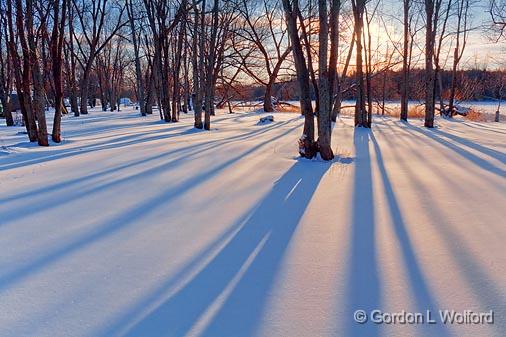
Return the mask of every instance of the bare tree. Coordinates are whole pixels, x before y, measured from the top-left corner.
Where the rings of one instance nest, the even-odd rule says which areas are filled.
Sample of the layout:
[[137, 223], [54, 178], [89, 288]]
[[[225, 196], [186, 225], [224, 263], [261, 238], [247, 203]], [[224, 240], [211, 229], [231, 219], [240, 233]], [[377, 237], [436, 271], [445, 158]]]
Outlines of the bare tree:
[[205, 15], [204, 13], [206, 0], [202, 0], [202, 4], [200, 8], [197, 0], [192, 0], [194, 14], [193, 19], [192, 57], [193, 79], [193, 91], [194, 91], [192, 103], [193, 103], [194, 117], [194, 128], [201, 129], [203, 128], [202, 117], [202, 106], [204, 82], [204, 45], [205, 47], [204, 30]]
[[[331, 65], [328, 64], [329, 40], [329, 14], [326, 0], [319, 0], [318, 3], [320, 28], [319, 33], [319, 93], [320, 103], [317, 117], [318, 125], [318, 149], [323, 160], [331, 160], [334, 156], [331, 147], [331, 121], [332, 99], [331, 80], [334, 81], [335, 77], [330, 77], [329, 72], [334, 73], [337, 61], [337, 57], [333, 55]], [[330, 13], [330, 20], [333, 24], [338, 19], [332, 16], [338, 15], [338, 10], [334, 7], [339, 7], [339, 1], [334, 1]], [[336, 40], [335, 36], [331, 41], [331, 51], [337, 52]], [[333, 71], [329, 71], [330, 66], [334, 67]], [[334, 30], [333, 34], [337, 34]]]
[[314, 141], [314, 119], [313, 110], [311, 102], [309, 78], [309, 73], [302, 47], [302, 44], [298, 33], [297, 24], [298, 13], [300, 12], [298, 0], [282, 0], [286, 18], [288, 31], [292, 47], [292, 52], [296, 69], [297, 81], [299, 86], [301, 111], [305, 119], [303, 133], [299, 141], [299, 151], [300, 155], [306, 158], [313, 158], [317, 153], [316, 145]]
[[455, 37], [455, 46], [453, 56], [452, 74], [450, 92], [448, 110], [448, 116], [452, 118], [455, 108], [455, 100], [457, 80], [457, 70], [467, 44], [469, 29], [468, 25], [470, 1], [468, 0], [457, 0], [457, 10], [456, 8], [457, 23]]
[[242, 48], [242, 52], [237, 50], [242, 62], [242, 68], [255, 82], [264, 86], [265, 90], [263, 101], [263, 108], [265, 112], [270, 112], [274, 111], [272, 100], [273, 92], [273, 88], [283, 64], [289, 55], [291, 50], [291, 46], [288, 42], [286, 26], [283, 19], [279, 1], [272, 2], [265, 0], [261, 2], [254, 2], [243, 0], [239, 9], [241, 15], [242, 25], [235, 33], [244, 41], [248, 48]]
[[213, 101], [213, 97], [214, 73], [214, 68], [216, 60], [215, 48], [217, 43], [218, 25], [218, 20], [219, 0], [214, 0], [214, 2], [211, 14], [212, 14], [212, 21], [208, 55], [206, 68], [205, 75], [205, 93], [204, 104], [205, 108], [204, 129], [206, 130], [210, 130], [210, 118], [214, 103]]
[[73, 31], [74, 39], [78, 45], [77, 59], [82, 69], [82, 77], [80, 83], [80, 114], [88, 114], [88, 108], [89, 86], [91, 71], [97, 56], [122, 27], [128, 23], [123, 18], [125, 6], [114, 0], [72, 0], [79, 25], [79, 31]]
[[12, 63], [10, 59], [7, 37], [8, 28], [5, 4], [3, 1], [0, 8], [0, 85], [0, 102], [2, 105], [3, 113], [6, 119], [6, 126], [13, 126], [14, 122], [12, 112], [12, 108], [11, 95], [13, 75], [12, 74]]
[[[22, 108], [23, 117], [27, 130], [30, 141], [37, 141], [40, 146], [48, 146], [47, 129], [44, 107], [45, 94], [39, 55], [37, 50], [39, 42], [39, 35], [46, 23], [49, 7], [39, 8], [38, 27], [35, 27], [34, 22], [35, 8], [32, 0], [25, 1], [24, 6], [21, 0], [15, 0], [15, 16], [13, 12], [12, 0], [7, 0], [7, 11], [10, 55], [14, 68], [16, 84], [18, 95]], [[17, 43], [21, 45], [22, 57], [18, 54]], [[15, 17], [15, 29], [13, 18]]]
[[352, 30], [351, 39], [341, 75], [341, 76], [337, 77], [336, 89], [336, 93], [334, 96], [334, 100], [331, 119], [334, 123], [337, 119], [337, 117], [341, 110], [342, 99], [343, 89], [343, 84], [346, 78], [348, 71], [349, 66], [351, 61], [355, 43], [355, 32], [353, 28]]
[[146, 110], [145, 99], [144, 90], [145, 92], [144, 76], [142, 72], [140, 51], [139, 38], [139, 33], [140, 29], [136, 26], [136, 22], [139, 18], [135, 16], [136, 12], [133, 4], [133, 0], [126, 0], [126, 3], [125, 3], [127, 11], [129, 24], [130, 28], [130, 35], [133, 48], [134, 52], [134, 59], [136, 80], [137, 98], [141, 115], [146, 117]]
[[65, 62], [67, 87], [68, 89], [71, 112], [73, 112], [76, 117], [80, 115], [79, 111], [78, 96], [77, 71], [76, 73], [77, 63], [77, 59], [76, 54], [74, 48], [74, 34], [75, 36], [74, 28], [75, 14], [75, 9], [71, 1], [68, 1], [67, 9], [68, 23], [68, 36], [64, 43]]
[[408, 117], [410, 84], [410, 75], [415, 37], [417, 30], [414, 18], [417, 17], [417, 10], [413, 7], [416, 5], [413, 0], [403, 0], [403, 39], [402, 62], [402, 77], [401, 100], [400, 120], [407, 121]]
[[424, 126], [430, 128], [434, 127], [435, 99], [435, 74], [433, 64], [435, 41], [437, 29], [437, 21], [439, 17], [439, 10], [442, 0], [425, 0], [425, 15], [426, 22], [425, 45], [425, 121]]
[[55, 110], [52, 134], [52, 140], [57, 143], [61, 142], [61, 123], [62, 109], [64, 108], [63, 95], [63, 79], [62, 75], [63, 61], [62, 57], [63, 55], [63, 50], [67, 4], [67, 0], [53, 0], [53, 28], [51, 38], [51, 48], [50, 52], [51, 54], [52, 70], [55, 96], [54, 105]]
[[489, 13], [491, 17], [494, 27], [498, 32], [497, 40], [504, 38], [504, 33], [506, 30], [506, 0], [490, 0], [489, 7]]
[[357, 90], [355, 109], [355, 126], [369, 128], [370, 126], [368, 122], [368, 113], [365, 106], [366, 101], [365, 94], [365, 88], [363, 70], [363, 45], [362, 40], [364, 21], [364, 14], [367, 1], [365, 0], [352, 0], [352, 7], [354, 16], [355, 24], [354, 28], [356, 40], [356, 92]]

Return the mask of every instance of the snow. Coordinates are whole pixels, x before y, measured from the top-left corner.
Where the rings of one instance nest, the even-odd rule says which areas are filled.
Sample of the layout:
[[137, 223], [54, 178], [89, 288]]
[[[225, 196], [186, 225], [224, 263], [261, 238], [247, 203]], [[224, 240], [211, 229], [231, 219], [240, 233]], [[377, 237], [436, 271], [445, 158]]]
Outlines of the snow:
[[[136, 111], [126, 109], [117, 113], [92, 111], [87, 116], [63, 118], [63, 143], [45, 148], [28, 143], [22, 127], [0, 127], [0, 336], [196, 336], [229, 337], [258, 336], [290, 337], [359, 336], [503, 336], [506, 329], [506, 257], [504, 253], [506, 189], [506, 127], [504, 123], [478, 123], [460, 120], [438, 120], [436, 130], [425, 130], [418, 119], [405, 124], [389, 118], [375, 118], [372, 131], [353, 128], [351, 118], [343, 116], [333, 128], [333, 146], [337, 158], [331, 163], [296, 158], [303, 120], [298, 114], [276, 113], [274, 122], [258, 126], [259, 113], [218, 114], [212, 121], [212, 132], [192, 130], [192, 117], [183, 115], [180, 124], [161, 123], [156, 115], [141, 118]], [[439, 313], [439, 309], [494, 311], [495, 324], [358, 324], [352, 320], [356, 309]]]

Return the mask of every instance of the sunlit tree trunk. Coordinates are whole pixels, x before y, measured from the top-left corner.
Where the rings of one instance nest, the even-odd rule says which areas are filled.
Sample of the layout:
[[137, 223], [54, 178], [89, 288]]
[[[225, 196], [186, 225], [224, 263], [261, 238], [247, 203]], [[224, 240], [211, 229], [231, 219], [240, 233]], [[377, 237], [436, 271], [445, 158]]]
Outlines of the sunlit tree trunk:
[[410, 71], [409, 66], [410, 50], [409, 46], [410, 30], [410, 24], [409, 11], [411, 4], [411, 0], [403, 0], [403, 27], [404, 31], [403, 40], [403, 55], [402, 78], [403, 80], [401, 90], [401, 103], [400, 120], [407, 121], [408, 117], [409, 87], [409, 73]]
[[425, 121], [424, 126], [432, 129], [434, 126], [435, 98], [435, 82], [433, 65], [434, 47], [434, 31], [433, 27], [434, 7], [434, 0], [425, 0], [426, 23], [425, 46]]
[[299, 141], [299, 152], [301, 156], [308, 158], [313, 158], [316, 154], [316, 148], [314, 140], [314, 118], [310, 94], [309, 73], [304, 56], [300, 39], [297, 28], [297, 24], [298, 0], [293, 0], [291, 4], [289, 0], [282, 0], [283, 5], [285, 12], [288, 31], [292, 45], [292, 52], [294, 59], [298, 85], [299, 83], [301, 112], [304, 116], [304, 126], [303, 133]]
[[362, 127], [369, 127], [367, 117], [367, 111], [365, 105], [365, 90], [363, 70], [363, 47], [362, 43], [363, 29], [363, 16], [365, 8], [365, 0], [352, 0], [352, 4], [355, 24], [354, 28], [356, 41], [356, 81], [357, 89], [355, 111], [355, 126]]

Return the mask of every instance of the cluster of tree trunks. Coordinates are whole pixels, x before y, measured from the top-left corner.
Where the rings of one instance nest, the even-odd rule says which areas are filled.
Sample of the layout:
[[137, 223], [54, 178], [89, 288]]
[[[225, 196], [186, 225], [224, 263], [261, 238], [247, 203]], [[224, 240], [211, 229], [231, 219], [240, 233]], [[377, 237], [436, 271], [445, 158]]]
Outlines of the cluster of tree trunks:
[[[264, 87], [263, 111], [274, 111], [273, 96], [277, 95], [274, 89], [280, 75], [289, 73], [291, 61], [295, 66], [301, 110], [305, 121], [300, 143], [300, 154], [311, 159], [318, 153], [325, 160], [333, 159], [331, 145], [332, 121], [337, 121], [343, 96], [352, 91], [355, 96], [355, 126], [371, 128], [373, 104], [379, 104], [384, 114], [388, 69], [402, 62], [401, 120], [408, 120], [414, 42], [418, 31], [425, 28], [425, 127], [433, 127], [435, 110], [452, 117], [456, 110], [459, 65], [468, 40], [470, 0], [403, 0], [403, 40], [401, 48], [394, 46], [403, 60], [395, 64], [387, 46], [382, 65], [374, 58], [371, 26], [380, 1], [350, 0], [351, 12], [341, 11], [342, 0], [313, 0], [301, 5], [298, 0], [269, 1], [160, 0], [6, 0], [0, 6], [0, 45], [7, 47], [0, 54], [0, 99], [8, 125], [13, 125], [11, 93], [15, 88], [29, 139], [48, 146], [48, 133], [44, 109], [53, 105], [55, 112], [51, 136], [54, 142], [61, 142], [61, 117], [67, 112], [64, 97], [68, 97], [71, 112], [76, 116], [87, 113], [99, 97], [104, 110], [118, 111], [126, 82], [131, 81], [142, 117], [152, 113], [154, 104], [158, 106], [161, 119], [167, 122], [178, 122], [180, 112], [194, 111], [195, 128], [210, 130], [215, 105], [232, 109], [231, 98], [239, 91], [235, 88], [243, 74]], [[449, 37], [452, 41], [451, 82], [447, 105], [443, 99], [443, 67]], [[505, 28], [501, 7], [493, 0], [489, 9], [495, 24]], [[373, 78], [383, 73], [382, 98], [375, 103]], [[356, 58], [353, 83], [347, 87], [347, 73], [353, 54]], [[342, 17], [351, 32], [342, 45]]]

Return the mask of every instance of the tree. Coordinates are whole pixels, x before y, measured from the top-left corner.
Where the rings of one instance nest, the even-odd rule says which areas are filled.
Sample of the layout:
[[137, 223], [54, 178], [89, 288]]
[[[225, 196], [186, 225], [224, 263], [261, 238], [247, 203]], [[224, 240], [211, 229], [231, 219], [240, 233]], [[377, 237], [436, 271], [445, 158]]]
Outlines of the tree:
[[455, 46], [453, 56], [452, 75], [450, 93], [448, 109], [448, 116], [452, 117], [455, 111], [455, 100], [457, 80], [457, 70], [467, 44], [468, 36], [468, 29], [469, 7], [470, 5], [469, 0], [457, 0], [457, 24], [455, 41]]
[[433, 65], [435, 39], [437, 27], [434, 23], [438, 17], [438, 8], [440, 7], [435, 5], [441, 3], [441, 0], [425, 0], [426, 29], [425, 38], [425, 124], [424, 122], [425, 127], [432, 128], [434, 125], [435, 99], [435, 75]]
[[411, 33], [413, 14], [414, 11], [409, 11], [413, 5], [413, 0], [403, 0], [403, 45], [402, 62], [403, 60], [402, 69], [402, 78], [401, 101], [401, 105], [400, 120], [407, 121], [408, 117], [408, 111], [409, 107], [408, 104], [409, 100], [410, 74], [411, 63], [413, 44], [413, 36]]
[[237, 55], [241, 58], [242, 68], [255, 82], [264, 86], [265, 90], [263, 100], [263, 111], [270, 112], [274, 111], [272, 100], [273, 92], [273, 88], [283, 64], [291, 52], [291, 47], [288, 42], [286, 26], [284, 22], [282, 13], [279, 7], [279, 1], [272, 1], [264, 0], [261, 2], [254, 2], [243, 0], [239, 8], [242, 23], [240, 27], [236, 32], [243, 42], [241, 50], [235, 45]]
[[[317, 117], [318, 125], [318, 149], [323, 160], [331, 160], [334, 156], [331, 147], [331, 120], [332, 100], [331, 79], [329, 73], [335, 71], [337, 60], [336, 55], [332, 56], [332, 61], [331, 65], [328, 64], [329, 20], [329, 14], [327, 8], [327, 0], [319, 0], [318, 3], [320, 28], [319, 33], [319, 60], [318, 64], [319, 72], [319, 93], [320, 103]], [[334, 8], [340, 6], [339, 1], [333, 1], [330, 20], [333, 24], [338, 19], [334, 16], [339, 12]], [[336, 38], [334, 37], [331, 42], [331, 50], [337, 52]], [[329, 72], [330, 66], [335, 68]], [[332, 78], [332, 82], [335, 78], [335, 77]]]
[[490, 0], [489, 7], [489, 13], [491, 17], [494, 27], [498, 32], [497, 41], [505, 37], [504, 33], [506, 30], [506, 0]]
[[292, 53], [294, 60], [296, 70], [297, 80], [299, 86], [301, 111], [304, 116], [304, 126], [303, 133], [299, 141], [299, 151], [300, 155], [306, 158], [312, 158], [316, 155], [317, 149], [314, 140], [314, 118], [310, 95], [309, 74], [304, 55], [300, 38], [298, 33], [297, 24], [298, 13], [300, 12], [298, 0], [282, 0], [286, 18], [288, 32], [292, 46]]
[[[45, 95], [37, 48], [38, 40], [35, 35], [38, 30], [34, 29], [34, 17], [35, 9], [32, 0], [26, 1], [24, 6], [22, 0], [15, 0], [15, 16], [13, 12], [13, 5], [12, 0], [7, 0], [7, 14], [10, 56], [13, 63], [17, 92], [20, 103], [24, 121], [30, 141], [33, 142], [37, 141], [40, 146], [48, 146], [46, 118], [44, 111], [44, 99]], [[44, 26], [47, 13], [41, 13], [39, 22], [40, 26]], [[17, 43], [21, 44], [22, 56], [18, 55]]]
[[55, 97], [54, 104], [55, 110], [52, 134], [52, 140], [57, 143], [61, 142], [61, 123], [62, 109], [64, 108], [63, 97], [63, 80], [62, 75], [63, 61], [62, 57], [63, 53], [63, 49], [66, 17], [67, 4], [67, 0], [53, 0], [53, 28], [51, 38], [51, 50], [50, 48], [52, 67], [52, 72], [54, 85]]
[[65, 63], [67, 88], [68, 88], [71, 111], [77, 118], [80, 114], [79, 112], [78, 95], [78, 87], [77, 80], [76, 76], [77, 60], [76, 54], [74, 48], [74, 40], [75, 30], [74, 32], [75, 11], [74, 7], [71, 1], [68, 1], [67, 15], [68, 17], [68, 38], [64, 42]]
[[193, 9], [194, 13], [193, 22], [192, 54], [193, 82], [193, 90], [194, 92], [192, 102], [194, 113], [194, 128], [201, 129], [203, 128], [202, 117], [202, 106], [204, 82], [204, 51], [205, 41], [204, 36], [205, 8], [206, 0], [202, 0], [202, 7], [198, 7], [198, 0], [192, 0]]
[[355, 32], [353, 28], [351, 38], [347, 54], [341, 75], [341, 76], [337, 77], [336, 82], [336, 93], [334, 96], [334, 102], [333, 104], [331, 120], [335, 122], [337, 119], [337, 117], [341, 110], [342, 99], [343, 89], [342, 87], [347, 75], [354, 48], [355, 42]]
[[364, 13], [367, 0], [352, 0], [352, 6], [354, 17], [355, 26], [354, 26], [356, 45], [356, 92], [357, 90], [355, 109], [355, 126], [369, 128], [370, 126], [368, 122], [368, 113], [365, 106], [365, 88], [363, 70], [363, 58], [362, 54], [363, 50], [363, 45], [362, 40], [364, 21]]
[[210, 39], [206, 70], [205, 77], [205, 95], [204, 104], [205, 108], [204, 125], [204, 130], [210, 130], [210, 119], [212, 106], [214, 105], [213, 98], [214, 74], [214, 68], [216, 60], [215, 48], [217, 43], [218, 25], [218, 18], [219, 0], [214, 0], [212, 11], [212, 22]]
[[6, 126], [13, 126], [14, 122], [12, 112], [12, 105], [10, 96], [12, 87], [12, 63], [10, 59], [7, 37], [8, 26], [7, 21], [5, 3], [2, 2], [0, 9], [0, 81], [0, 101], [6, 121]]
[[146, 117], [146, 110], [145, 99], [144, 90], [145, 92], [144, 76], [142, 72], [141, 63], [140, 49], [139, 42], [139, 29], [135, 23], [137, 21], [135, 15], [135, 10], [133, 4], [133, 0], [126, 0], [126, 3], [125, 3], [127, 11], [130, 30], [131, 40], [134, 52], [135, 75], [136, 79], [137, 98], [141, 115]]
[[90, 77], [93, 65], [97, 56], [122, 27], [128, 23], [123, 18], [125, 6], [119, 2], [112, 0], [71, 0], [75, 9], [75, 13], [79, 26], [79, 31], [72, 30], [73, 37], [77, 44], [78, 52], [76, 53], [77, 59], [82, 69], [82, 77], [80, 83], [80, 114], [88, 114], [88, 104]]

